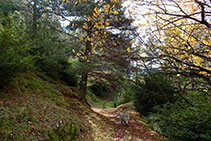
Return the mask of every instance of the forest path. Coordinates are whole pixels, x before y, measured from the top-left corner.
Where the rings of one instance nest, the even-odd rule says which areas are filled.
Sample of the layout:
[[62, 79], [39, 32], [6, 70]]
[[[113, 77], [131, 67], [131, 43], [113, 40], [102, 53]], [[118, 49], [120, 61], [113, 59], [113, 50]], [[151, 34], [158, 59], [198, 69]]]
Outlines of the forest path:
[[[135, 112], [130, 112], [130, 122], [128, 126], [124, 125], [121, 124], [120, 121], [118, 114], [122, 109], [120, 108], [103, 109], [97, 108], [92, 108], [92, 109], [97, 115], [102, 117], [103, 121], [104, 120], [108, 127], [112, 128], [112, 132], [114, 132], [110, 135], [112, 136], [112, 140], [117, 141], [151, 141], [164, 140], [164, 137], [163, 137], [155, 132], [153, 131], [142, 122], [140, 116]], [[106, 128], [106, 126], [103, 127]]]

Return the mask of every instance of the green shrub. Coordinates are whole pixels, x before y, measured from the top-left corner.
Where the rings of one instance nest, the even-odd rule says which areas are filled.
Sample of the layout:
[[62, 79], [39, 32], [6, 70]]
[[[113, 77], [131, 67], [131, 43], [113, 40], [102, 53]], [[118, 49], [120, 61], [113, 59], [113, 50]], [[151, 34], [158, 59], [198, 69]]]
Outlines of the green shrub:
[[69, 55], [64, 53], [69, 52], [70, 52], [70, 49], [68, 48], [62, 47], [59, 43], [55, 42], [50, 39], [47, 38], [43, 40], [36, 43], [40, 46], [40, 48], [33, 51], [35, 52], [32, 52], [38, 56], [39, 56], [36, 60], [36, 66], [37, 66], [49, 76], [55, 79], [59, 79], [65, 82], [67, 85], [72, 86], [77, 86], [78, 84], [77, 69], [74, 65], [78, 62], [73, 59], [68, 59]]
[[67, 85], [72, 86], [77, 86], [78, 84], [78, 79], [77, 74], [75, 70], [71, 64], [69, 64], [66, 68], [65, 70], [60, 73], [60, 79], [64, 81], [64, 83], [65, 81]]
[[127, 103], [132, 101], [132, 96], [134, 89], [133, 91], [134, 85], [128, 82], [127, 82], [123, 84], [118, 87], [116, 93], [117, 93], [114, 100], [114, 107], [118, 106], [119, 105]]
[[[190, 106], [185, 103], [185, 101], [177, 101], [176, 103], [172, 104], [168, 103], [166, 104], [162, 107], [156, 107], [156, 108], [158, 112], [147, 117], [147, 121], [151, 126], [154, 130], [156, 130], [165, 136], [166, 136], [171, 140], [194, 140], [198, 141], [199, 140], [211, 140], [211, 109], [211, 105], [206, 102], [206, 100], [201, 100], [203, 99], [198, 98], [198, 95], [191, 95], [186, 98], [190, 99], [193, 103], [194, 107]], [[197, 98], [197, 100], [192, 100], [193, 97]], [[203, 97], [205, 96], [201, 96], [199, 97]]]
[[171, 81], [164, 75], [154, 74], [153, 77], [153, 81], [149, 76], [145, 76], [144, 81], [144, 83], [140, 83], [140, 84], [135, 86], [133, 90], [133, 103], [135, 107], [138, 112], [144, 115], [148, 115], [151, 112], [155, 112], [153, 108], [155, 106], [164, 104], [168, 102], [173, 102], [176, 100], [176, 96], [174, 94], [174, 89], [172, 85], [171, 87]]
[[6, 17], [2, 14], [0, 14], [0, 86], [2, 86], [9, 82], [13, 76], [17, 74], [19, 72], [24, 70], [32, 64], [32, 58], [29, 54], [29, 51], [31, 47], [31, 40], [28, 39], [26, 33], [26, 27], [24, 23], [18, 14], [10, 14]]

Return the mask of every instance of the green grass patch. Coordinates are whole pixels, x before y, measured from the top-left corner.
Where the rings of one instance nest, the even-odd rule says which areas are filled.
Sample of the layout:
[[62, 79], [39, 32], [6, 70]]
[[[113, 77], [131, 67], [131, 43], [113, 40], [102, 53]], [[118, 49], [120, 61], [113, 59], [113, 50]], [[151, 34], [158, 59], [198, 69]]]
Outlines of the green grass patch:
[[[88, 93], [86, 97], [87, 101], [91, 104], [92, 107], [97, 108], [102, 108], [103, 107], [103, 103], [108, 99], [103, 99], [99, 97], [94, 95], [95, 94], [89, 93]], [[111, 102], [110, 100], [107, 104], [106, 102], [106, 108], [113, 108], [114, 106], [114, 101], [112, 100]], [[92, 100], [91, 96], [92, 98], [93, 96], [96, 100], [96, 102]]]
[[113, 101], [109, 101], [106, 105], [107, 108], [114, 108], [114, 101], [112, 100]]

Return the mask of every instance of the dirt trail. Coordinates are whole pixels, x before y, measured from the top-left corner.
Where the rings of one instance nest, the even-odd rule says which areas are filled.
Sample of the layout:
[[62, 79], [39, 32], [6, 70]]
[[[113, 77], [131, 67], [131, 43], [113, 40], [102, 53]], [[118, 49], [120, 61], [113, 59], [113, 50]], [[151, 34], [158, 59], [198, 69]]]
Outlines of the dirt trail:
[[131, 118], [130, 121], [129, 126], [123, 125], [120, 124], [120, 120], [118, 116], [117, 116], [121, 109], [114, 108], [110, 109], [105, 109], [105, 110], [97, 108], [92, 108], [94, 112], [105, 118], [107, 124], [111, 124], [113, 127], [113, 132], [112, 137], [114, 141], [151, 141], [164, 140], [164, 138], [155, 132], [153, 131], [142, 122], [141, 123], [140, 118], [137, 113], [133, 112], [131, 112], [130, 117]]

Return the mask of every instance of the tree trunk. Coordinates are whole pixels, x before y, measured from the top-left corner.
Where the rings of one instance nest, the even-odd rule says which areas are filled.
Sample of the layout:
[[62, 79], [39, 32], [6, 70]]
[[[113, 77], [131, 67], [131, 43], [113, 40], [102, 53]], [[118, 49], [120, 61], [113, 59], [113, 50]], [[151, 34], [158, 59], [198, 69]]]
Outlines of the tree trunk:
[[[81, 95], [80, 100], [83, 101], [81, 102], [86, 101], [86, 95], [87, 83], [88, 77], [88, 73], [86, 70], [82, 72], [82, 74], [80, 84], [80, 91]], [[86, 43], [86, 49], [84, 53], [84, 57], [85, 55], [88, 59], [89, 53], [91, 53], [91, 43], [92, 42], [88, 41]], [[89, 37], [91, 37], [91, 36], [88, 32]], [[86, 61], [85, 64], [87, 63]]]
[[35, 37], [37, 32], [37, 28], [38, 16], [39, 11], [37, 7], [38, 3], [39, 4], [38, 0], [33, 0], [33, 2], [34, 2], [32, 7], [33, 9], [33, 15], [32, 19], [33, 17], [32, 24], [32, 33], [33, 37]]
[[88, 73], [87, 72], [83, 72], [81, 77], [80, 86], [80, 91], [81, 95], [80, 100], [83, 101], [85, 100], [86, 96], [87, 83], [88, 77]]

